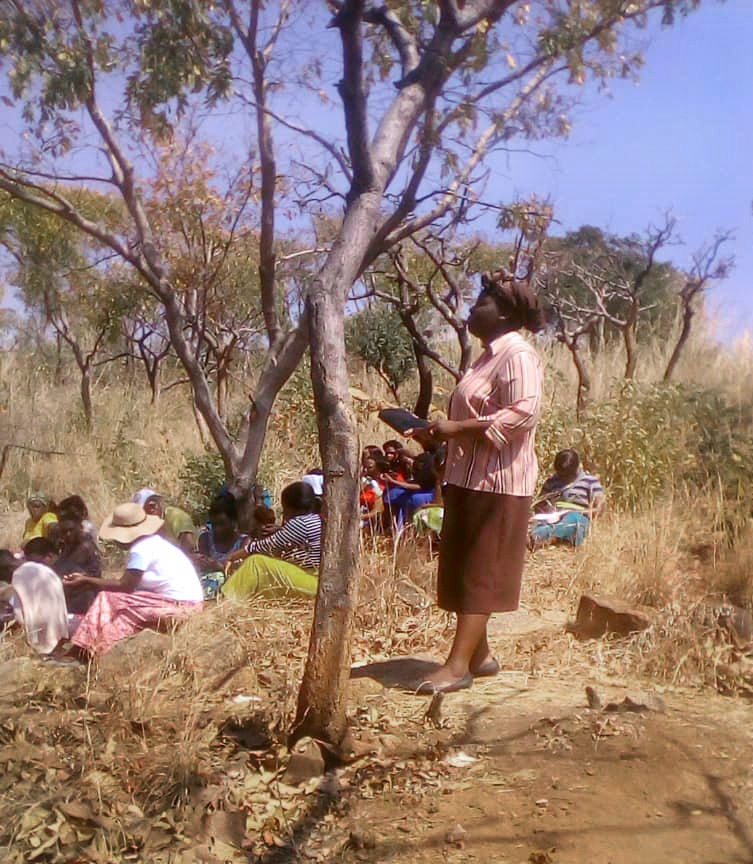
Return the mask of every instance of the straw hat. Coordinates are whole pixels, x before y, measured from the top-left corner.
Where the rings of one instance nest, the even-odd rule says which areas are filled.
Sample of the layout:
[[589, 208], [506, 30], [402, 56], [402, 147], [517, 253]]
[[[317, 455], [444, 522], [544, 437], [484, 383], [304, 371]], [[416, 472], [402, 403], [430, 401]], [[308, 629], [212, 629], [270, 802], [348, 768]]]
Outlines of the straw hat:
[[113, 540], [123, 544], [130, 544], [142, 537], [155, 534], [164, 525], [164, 520], [156, 515], [147, 515], [142, 505], [135, 502], [129, 502], [118, 505], [102, 524], [99, 533], [100, 538], [104, 540]]

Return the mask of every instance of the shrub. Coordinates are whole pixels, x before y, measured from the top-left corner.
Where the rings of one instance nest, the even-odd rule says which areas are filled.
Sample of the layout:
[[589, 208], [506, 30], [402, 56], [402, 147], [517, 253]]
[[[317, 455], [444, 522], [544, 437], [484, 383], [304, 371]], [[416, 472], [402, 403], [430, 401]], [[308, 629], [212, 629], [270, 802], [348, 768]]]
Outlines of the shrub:
[[741, 409], [728, 404], [713, 390], [675, 385], [642, 385], [629, 381], [620, 383], [606, 398], [595, 404], [577, 426], [571, 426], [568, 412], [556, 407], [542, 419], [539, 436], [539, 455], [546, 474], [556, 452], [566, 446], [577, 449], [585, 466], [600, 475], [612, 506], [636, 510], [656, 500], [657, 496], [672, 485], [693, 489], [706, 488], [710, 483], [719, 487], [725, 500], [738, 501], [746, 493], [746, 467], [753, 459], [753, 432], [749, 408]]
[[349, 350], [363, 359], [368, 368], [374, 369], [386, 381], [393, 393], [410, 377], [416, 366], [416, 362], [410, 337], [396, 312], [382, 307], [371, 307], [348, 319], [347, 324], [346, 339]]
[[220, 456], [216, 451], [209, 451], [187, 456], [179, 473], [180, 489], [180, 503], [191, 515], [195, 522], [201, 523], [205, 518], [211, 501], [225, 481], [224, 465]]

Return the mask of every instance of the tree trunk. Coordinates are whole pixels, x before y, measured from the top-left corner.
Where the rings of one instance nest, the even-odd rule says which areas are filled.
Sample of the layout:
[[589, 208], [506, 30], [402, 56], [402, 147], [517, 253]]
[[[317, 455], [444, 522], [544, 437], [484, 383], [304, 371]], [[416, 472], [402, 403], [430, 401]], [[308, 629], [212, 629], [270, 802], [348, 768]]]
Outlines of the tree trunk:
[[623, 340], [625, 348], [626, 356], [625, 379], [632, 379], [635, 374], [637, 363], [635, 336], [635, 324], [630, 324], [623, 328]]
[[353, 616], [358, 596], [357, 566], [360, 522], [358, 506], [358, 457], [354, 420], [349, 392], [344, 340], [343, 295], [319, 282], [307, 301], [311, 338], [311, 371], [319, 428], [320, 450], [325, 478], [324, 495], [324, 532], [318, 594], [305, 672], [299, 696], [294, 738], [306, 734], [329, 743], [336, 755], [344, 743], [347, 731], [345, 695], [349, 671]]
[[576, 409], [576, 418], [579, 419], [586, 413], [590, 396], [591, 386], [590, 376], [584, 362], [577, 344], [572, 344], [568, 343], [567, 347], [569, 348], [576, 369], [578, 381], [577, 386]]
[[458, 370], [460, 378], [467, 371], [470, 366], [472, 358], [472, 345], [466, 328], [461, 331], [456, 331], [461, 349], [461, 355]]
[[54, 378], [55, 386], [60, 387], [63, 382], [63, 369], [62, 346], [62, 338], [60, 333], [56, 333], [56, 358]]
[[210, 445], [211, 437], [208, 430], [206, 422], [194, 399], [192, 399], [192, 406], [194, 418], [201, 443], [204, 448], [206, 448]]
[[413, 346], [417, 367], [419, 382], [419, 390], [414, 409], [414, 413], [419, 417], [426, 419], [429, 413], [433, 396], [433, 378], [431, 369], [427, 358], [421, 350], [419, 345], [414, 341]]
[[668, 362], [663, 378], [664, 382], [669, 382], [672, 376], [691, 331], [692, 320], [694, 315], [694, 311], [689, 303], [684, 301], [683, 304], [683, 323], [681, 331], [671, 356]]
[[347, 744], [347, 725], [345, 695], [349, 673], [354, 612], [357, 606], [359, 583], [357, 565], [359, 549], [358, 470], [359, 458], [346, 361], [344, 315], [346, 297], [354, 281], [376, 219], [380, 195], [363, 195], [368, 201], [352, 205], [345, 219], [340, 238], [311, 288], [306, 301], [311, 355], [311, 374], [318, 422], [320, 451], [325, 481], [322, 554], [317, 598], [304, 676], [299, 693], [296, 719], [292, 733], [294, 739], [307, 735], [326, 743], [332, 759], [336, 760], [344, 754]]
[[90, 369], [87, 364], [81, 371], [80, 393], [82, 401], [85, 423], [87, 431], [91, 431], [93, 427], [93, 407], [91, 395], [91, 380]]
[[160, 364], [156, 357], [150, 362], [146, 357], [143, 360], [150, 389], [150, 403], [153, 407], [158, 403], [161, 391], [161, 385]]
[[159, 401], [161, 393], [161, 381], [160, 366], [156, 364], [150, 377], [150, 387], [151, 393], [150, 404], [155, 407]]

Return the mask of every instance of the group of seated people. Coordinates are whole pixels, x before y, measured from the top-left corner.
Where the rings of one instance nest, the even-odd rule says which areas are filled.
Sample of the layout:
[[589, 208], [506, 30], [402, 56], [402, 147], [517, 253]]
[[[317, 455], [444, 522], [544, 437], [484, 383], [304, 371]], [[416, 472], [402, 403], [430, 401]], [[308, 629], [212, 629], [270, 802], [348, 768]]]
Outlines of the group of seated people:
[[[437, 535], [441, 534], [442, 509], [441, 476], [443, 455], [441, 450], [413, 455], [399, 441], [389, 440], [381, 447], [370, 445], [364, 448], [361, 461], [362, 475], [359, 502], [363, 527], [375, 533], [391, 533], [412, 522], [417, 528]], [[589, 532], [591, 522], [602, 510], [606, 498], [599, 478], [583, 469], [578, 452], [572, 449], [565, 449], [557, 453], [554, 460], [554, 473], [546, 479], [534, 504], [529, 530], [529, 550], [534, 551], [554, 542], [580, 546]]]
[[[102, 653], [127, 636], [164, 621], [178, 619], [202, 607], [204, 601], [219, 597], [242, 598], [258, 593], [316, 595], [321, 552], [323, 475], [316, 469], [281, 491], [282, 523], [277, 526], [275, 511], [264, 503], [255, 505], [248, 533], [241, 530], [237, 501], [228, 491], [221, 491], [212, 501], [205, 526], [198, 532], [186, 510], [167, 504], [155, 489], [142, 488], [127, 502], [116, 507], [96, 532], [81, 496], [71, 495], [56, 505], [42, 492], [28, 496], [22, 555], [0, 549], [0, 600], [8, 604], [0, 619], [22, 621], [32, 646], [47, 655], [68, 639], [78, 659]], [[397, 531], [423, 512], [438, 511], [439, 517], [425, 526], [439, 535], [441, 531], [441, 451], [412, 455], [397, 440], [363, 449], [360, 506], [362, 525], [375, 532]], [[554, 472], [544, 483], [530, 522], [529, 548], [533, 551], [555, 541], [580, 546], [604, 504], [604, 491], [598, 477], [585, 471], [575, 450], [562, 450], [554, 457]], [[128, 553], [124, 571], [117, 579], [103, 575], [102, 553], [98, 541], [112, 542]]]
[[441, 480], [443, 452], [439, 447], [432, 451], [426, 450], [416, 455], [407, 450], [402, 443], [396, 440], [388, 440], [381, 446], [369, 445], [364, 448], [361, 459], [361, 481], [359, 503], [363, 527], [374, 533], [391, 533], [395, 530], [399, 531], [412, 520], [417, 511], [430, 505], [441, 506]]
[[[283, 523], [277, 527], [273, 510], [264, 504], [255, 506], [252, 535], [238, 529], [238, 508], [234, 497], [227, 492], [219, 493], [211, 504], [206, 525], [198, 532], [187, 512], [166, 503], [154, 489], [140, 489], [131, 500], [115, 508], [97, 532], [88, 520], [86, 506], [79, 496], [70, 496], [57, 506], [42, 492], [29, 496], [22, 554], [0, 549], [0, 593], [2, 624], [12, 620], [22, 623], [30, 642], [41, 654], [52, 655], [64, 651], [66, 661], [76, 662], [107, 651], [118, 641], [142, 629], [180, 618], [202, 607], [204, 600], [219, 596], [243, 597], [256, 593], [292, 593], [315, 596], [321, 545], [320, 499], [310, 485], [301, 481], [288, 485], [282, 492]], [[113, 543], [128, 554], [123, 573], [114, 579], [104, 575], [99, 540]]]

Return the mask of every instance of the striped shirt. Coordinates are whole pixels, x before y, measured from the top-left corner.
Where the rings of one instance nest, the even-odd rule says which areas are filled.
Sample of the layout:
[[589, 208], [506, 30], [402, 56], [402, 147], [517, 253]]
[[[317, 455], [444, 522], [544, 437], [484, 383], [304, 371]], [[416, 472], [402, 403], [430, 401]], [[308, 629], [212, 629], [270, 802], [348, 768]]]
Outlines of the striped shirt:
[[540, 413], [542, 375], [539, 359], [532, 346], [517, 331], [503, 334], [492, 342], [461, 379], [451, 397], [448, 411], [450, 420], [462, 421], [473, 418], [493, 421], [483, 435], [463, 435], [449, 439], [444, 481], [467, 489], [519, 496], [533, 496], [539, 471], [534, 448], [535, 429]]
[[319, 515], [310, 513], [291, 518], [276, 532], [263, 539], [250, 541], [246, 548], [249, 554], [263, 554], [282, 559], [297, 565], [303, 569], [314, 570], [319, 569], [321, 554], [321, 519]]
[[549, 477], [542, 487], [541, 494], [555, 501], [555, 507], [560, 501], [586, 510], [597, 504], [599, 499], [605, 495], [601, 482], [596, 476], [585, 471], [581, 470], [575, 480], [569, 483], [565, 482], [556, 474]]

